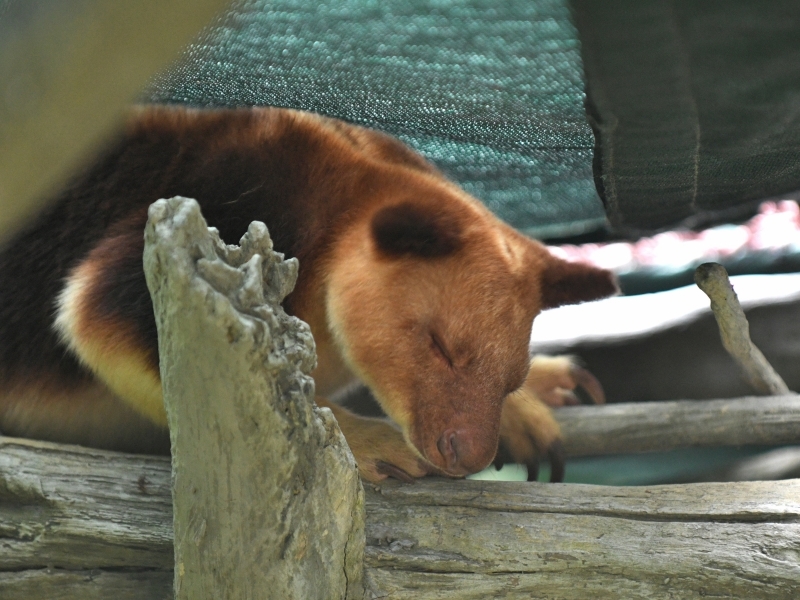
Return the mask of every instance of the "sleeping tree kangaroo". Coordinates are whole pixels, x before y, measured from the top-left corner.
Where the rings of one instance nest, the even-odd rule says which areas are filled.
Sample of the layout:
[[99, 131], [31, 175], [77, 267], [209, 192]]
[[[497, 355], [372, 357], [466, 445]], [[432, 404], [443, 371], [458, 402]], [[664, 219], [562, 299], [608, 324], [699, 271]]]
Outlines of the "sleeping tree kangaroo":
[[[559, 429], [547, 405], [561, 405], [578, 384], [600, 399], [602, 391], [592, 376], [563, 357], [529, 357], [529, 338], [534, 317], [544, 309], [615, 294], [616, 282], [608, 271], [557, 259], [543, 246], [506, 225], [417, 154], [387, 135], [316, 115], [281, 109], [202, 110], [155, 106], [134, 110], [122, 134], [31, 224], [0, 249], [0, 431], [7, 434], [137, 452], [170, 452], [161, 392], [156, 326], [142, 265], [143, 233], [150, 203], [179, 194], [197, 199], [207, 220], [227, 242], [237, 242], [253, 219], [266, 222], [277, 250], [301, 262], [296, 289], [284, 301], [285, 310], [309, 323], [316, 342], [319, 364], [314, 372], [319, 404], [331, 408], [355, 456], [362, 477], [373, 482], [392, 476], [407, 480], [431, 474], [462, 476], [481, 470], [495, 459], [528, 464], [532, 478], [543, 455], [553, 462], [552, 481], [564, 478]], [[329, 402], [326, 397], [356, 379], [368, 386], [390, 419], [366, 418]]]

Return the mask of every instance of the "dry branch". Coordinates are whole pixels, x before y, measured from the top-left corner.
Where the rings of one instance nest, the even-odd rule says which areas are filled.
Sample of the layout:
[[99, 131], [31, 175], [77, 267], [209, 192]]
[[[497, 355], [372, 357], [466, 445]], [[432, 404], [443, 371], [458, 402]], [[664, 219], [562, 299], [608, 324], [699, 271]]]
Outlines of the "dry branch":
[[555, 411], [555, 415], [562, 428], [566, 453], [570, 456], [585, 456], [658, 451], [689, 447], [707, 447], [731, 445], [772, 445], [800, 443], [800, 395], [790, 395], [770, 397], [753, 397], [725, 400], [681, 401], [613, 404], [602, 406], [584, 406], [564, 407]]
[[[630, 488], [532, 483], [426, 480], [413, 485], [390, 483], [366, 490], [366, 530], [365, 577], [371, 598], [443, 599], [528, 598], [596, 599], [694, 597], [788, 600], [800, 595], [800, 481], [676, 485]], [[113, 598], [140, 600], [170, 597], [172, 556], [169, 460], [0, 437], [0, 595], [4, 600]]]
[[750, 338], [748, 322], [728, 277], [727, 271], [717, 263], [705, 263], [696, 268], [694, 279], [699, 288], [709, 297], [713, 313], [718, 324], [723, 345], [742, 370], [745, 378], [756, 392], [766, 395], [788, 394], [790, 391], [785, 382], [769, 363]]

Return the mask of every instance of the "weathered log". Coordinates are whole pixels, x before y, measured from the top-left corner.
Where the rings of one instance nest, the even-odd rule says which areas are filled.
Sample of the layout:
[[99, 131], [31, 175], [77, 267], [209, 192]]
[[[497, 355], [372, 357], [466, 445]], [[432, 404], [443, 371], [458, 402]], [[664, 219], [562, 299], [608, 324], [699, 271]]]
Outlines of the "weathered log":
[[6, 573], [0, 572], [0, 587], [4, 599], [49, 600], [167, 600], [172, 598], [172, 571], [137, 570], [127, 571], [42, 569], [38, 570]]
[[800, 443], [800, 395], [792, 394], [783, 396], [694, 401], [690, 400], [640, 403], [621, 403], [602, 406], [573, 406], [561, 408], [554, 412], [563, 432], [565, 449], [569, 456], [589, 456], [657, 451], [689, 447], [708, 447], [730, 445], [772, 445]]
[[0, 597], [5, 600], [68, 599], [172, 599], [173, 563], [172, 501], [170, 489], [170, 464], [168, 458], [128, 455], [35, 441], [0, 438]]
[[363, 559], [363, 491], [352, 455], [329, 409], [317, 409], [313, 402], [314, 383], [310, 375], [317, 361], [309, 325], [285, 313], [280, 304], [296, 283], [298, 261], [274, 252], [265, 224], [253, 222], [237, 247], [223, 244], [216, 230], [208, 228], [196, 200], [174, 198], [153, 203], [145, 231], [144, 266], [158, 327], [160, 370], [172, 450], [175, 545], [175, 598], [182, 600], [209, 598], [354, 598], [363, 596], [361, 578]]
[[[667, 598], [704, 597], [762, 599], [796, 598], [800, 592], [800, 481], [700, 484], [625, 488], [568, 484], [427, 480], [411, 485], [392, 483], [366, 489], [366, 530], [365, 577], [370, 597], [427, 599], [514, 598]], [[172, 537], [169, 460], [0, 437], [0, 595], [4, 600], [113, 598], [146, 599], [171, 597]]]
[[366, 558], [372, 591], [391, 598], [459, 599], [506, 598], [667, 598], [672, 597], [795, 598], [800, 590], [800, 556], [797, 550], [800, 481], [779, 483], [713, 484], [619, 488], [602, 486], [507, 483], [499, 486], [483, 482], [433, 482], [420, 487], [398, 486], [368, 496], [367, 549]]

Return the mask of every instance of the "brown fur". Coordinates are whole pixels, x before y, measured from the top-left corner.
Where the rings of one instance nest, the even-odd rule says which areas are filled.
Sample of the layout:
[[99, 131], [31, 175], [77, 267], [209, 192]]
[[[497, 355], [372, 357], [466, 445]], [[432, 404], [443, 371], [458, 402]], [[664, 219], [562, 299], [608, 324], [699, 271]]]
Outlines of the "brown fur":
[[[543, 308], [597, 298], [615, 292], [614, 280], [606, 271], [556, 260], [544, 247], [509, 228], [420, 157], [389, 136], [313, 115], [280, 109], [209, 111], [156, 107], [136, 111], [125, 132], [88, 171], [76, 178], [49, 210], [0, 252], [0, 429], [7, 433], [149, 451], [164, 445], [166, 422], [160, 395], [155, 324], [141, 265], [146, 207], [158, 198], [182, 195], [197, 198], [209, 223], [230, 243], [239, 239], [252, 219], [267, 223], [277, 250], [300, 259], [301, 270], [295, 291], [286, 300], [285, 309], [310, 323], [318, 348], [317, 391], [326, 396], [357, 377], [369, 386], [392, 421], [361, 418], [320, 398], [318, 403], [332, 406], [365, 478], [376, 481], [388, 475], [416, 477], [439, 471], [458, 477], [482, 469], [496, 456], [500, 439], [503, 457], [534, 465], [540, 455], [558, 446], [558, 428], [540, 398], [557, 405], [578, 381], [569, 360], [531, 368], [527, 349], [532, 320]], [[119, 405], [118, 417], [99, 420], [97, 414], [113, 413], [118, 398], [147, 418], [146, 422]]]

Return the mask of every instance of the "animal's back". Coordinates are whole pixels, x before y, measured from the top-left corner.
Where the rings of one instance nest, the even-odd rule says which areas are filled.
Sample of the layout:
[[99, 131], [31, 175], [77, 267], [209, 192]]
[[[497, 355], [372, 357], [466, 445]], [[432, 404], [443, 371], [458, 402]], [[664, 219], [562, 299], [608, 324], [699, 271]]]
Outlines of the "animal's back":
[[[292, 156], [291, 148], [281, 156], [276, 149], [281, 132], [287, 114], [275, 110], [198, 112], [194, 114], [168, 109], [150, 109], [146, 121], [135, 119], [133, 125], [102, 153], [102, 158], [74, 179], [38, 218], [5, 244], [0, 254], [0, 378], [53, 376], [68, 382], [85, 380], [87, 374], [59, 341], [53, 326], [56, 299], [69, 273], [101, 239], [129, 226], [132, 221], [143, 231], [147, 207], [157, 199], [179, 195], [197, 198], [210, 222], [220, 230], [223, 238], [231, 242], [238, 241], [252, 219], [279, 225], [271, 228], [276, 248], [291, 255], [296, 251], [297, 224], [291, 221], [297, 212], [291, 205], [297, 202], [308, 179], [300, 173], [309, 163]], [[108, 282], [122, 294], [136, 293], [119, 301], [128, 302], [147, 293], [143, 277], [130, 278], [131, 270], [119, 273], [130, 281]], [[155, 335], [154, 322], [143, 313], [141, 323], [147, 335]], [[141, 260], [141, 247], [131, 247], [129, 260]], [[301, 142], [294, 147], [295, 154], [311, 150]]]
[[[67, 347], [54, 326], [60, 295], [70, 274], [93, 254], [105, 261], [102, 278], [91, 295], [93, 317], [111, 316], [113, 321], [134, 324], [138, 347], [146, 348], [151, 369], [158, 371], [156, 328], [142, 267], [143, 235], [148, 206], [157, 199], [179, 195], [197, 198], [209, 222], [219, 229], [224, 240], [237, 242], [253, 219], [267, 222], [276, 248], [293, 257], [309, 245], [297, 216], [310, 214], [296, 205], [314, 201], [308, 171], [339, 136], [323, 119], [278, 109], [204, 111], [152, 106], [134, 113], [126, 127], [85, 171], [78, 174], [50, 204], [47, 209], [0, 248], [0, 433], [58, 440], [73, 440], [91, 445], [123, 449], [163, 451], [169, 447], [165, 431], [116, 398]], [[122, 332], [109, 330], [109, 336], [123, 338]]]

